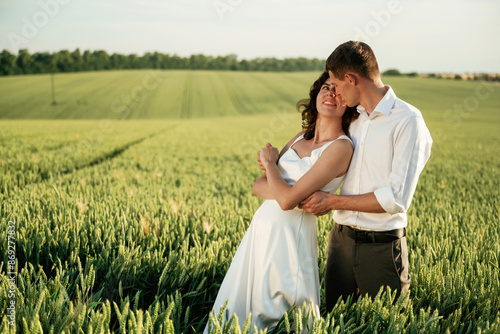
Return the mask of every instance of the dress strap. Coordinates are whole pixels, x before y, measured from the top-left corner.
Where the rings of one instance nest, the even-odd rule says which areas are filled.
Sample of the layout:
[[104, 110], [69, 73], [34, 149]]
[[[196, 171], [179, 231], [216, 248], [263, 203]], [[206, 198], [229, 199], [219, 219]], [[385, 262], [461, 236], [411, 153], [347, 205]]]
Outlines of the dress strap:
[[351, 139], [346, 135], [341, 135], [341, 136], [334, 140], [334, 141], [340, 139], [347, 139], [353, 146], [353, 143]]
[[297, 142], [302, 139], [303, 139], [304, 135], [305, 134], [301, 134], [301, 135], [297, 137], [295, 141], [290, 145], [290, 148]]
[[322, 146], [319, 153], [320, 154], [329, 146], [334, 142], [340, 139], [347, 139], [353, 146], [353, 144], [350, 138], [346, 135], [342, 135], [332, 141], [329, 142]]

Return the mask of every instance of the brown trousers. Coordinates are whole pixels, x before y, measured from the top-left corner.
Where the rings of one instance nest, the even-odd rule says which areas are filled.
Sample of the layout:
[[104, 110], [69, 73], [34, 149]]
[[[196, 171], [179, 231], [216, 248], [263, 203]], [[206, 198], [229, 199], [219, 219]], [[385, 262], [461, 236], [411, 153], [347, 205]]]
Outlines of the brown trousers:
[[367, 294], [372, 298], [376, 296], [381, 287], [389, 287], [398, 294], [407, 292], [411, 281], [408, 272], [408, 252], [405, 236], [392, 242], [382, 243], [366, 243], [356, 242], [343, 231], [346, 227], [341, 228], [342, 225], [336, 224], [329, 234], [328, 254], [325, 272], [325, 290], [327, 311], [330, 312], [341, 296], [343, 300], [352, 295], [356, 298]]

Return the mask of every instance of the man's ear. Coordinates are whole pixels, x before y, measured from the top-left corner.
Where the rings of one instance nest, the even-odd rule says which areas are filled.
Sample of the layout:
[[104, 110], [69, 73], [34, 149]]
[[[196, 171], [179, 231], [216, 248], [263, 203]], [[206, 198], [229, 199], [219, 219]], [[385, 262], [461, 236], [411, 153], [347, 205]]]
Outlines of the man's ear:
[[348, 81], [347, 82], [353, 85], [357, 85], [359, 83], [359, 79], [356, 74], [352, 73], [346, 73], [344, 78]]

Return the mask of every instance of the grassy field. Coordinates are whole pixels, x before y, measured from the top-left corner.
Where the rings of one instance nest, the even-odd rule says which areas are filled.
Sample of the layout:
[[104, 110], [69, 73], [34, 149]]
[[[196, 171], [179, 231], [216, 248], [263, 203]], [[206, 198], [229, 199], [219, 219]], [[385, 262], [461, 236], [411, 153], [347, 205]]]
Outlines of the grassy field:
[[50, 75], [21, 76], [0, 78], [0, 90], [3, 94], [0, 98], [0, 118], [43, 119], [127, 119], [190, 118], [265, 113], [275, 109], [289, 108], [295, 105], [298, 97], [307, 96], [308, 88], [318, 73], [277, 73], [198, 71], [151, 71], [121, 71], [76, 73], [62, 73], [55, 76], [55, 95], [56, 105], [52, 107], [51, 84]]
[[[255, 160], [257, 151], [267, 140], [280, 147], [300, 129], [300, 115], [294, 111], [295, 101], [307, 96], [308, 88], [318, 73], [250, 73], [178, 71], [120, 71], [56, 75], [56, 106], [51, 106], [50, 75], [0, 77], [0, 147], [0, 240], [0, 262], [0, 333], [193, 333], [201, 331], [228, 266], [261, 200], [251, 195], [251, 185], [260, 172]], [[382, 294], [374, 300], [363, 299], [353, 304], [339, 302], [329, 315], [322, 304], [322, 318], [312, 322], [308, 332], [407, 333], [498, 333], [500, 329], [500, 217], [498, 190], [500, 186], [500, 86], [478, 82], [409, 78], [385, 78], [400, 97], [419, 107], [434, 138], [433, 154], [421, 177], [409, 214], [408, 243], [412, 283], [408, 307], [403, 309], [401, 300], [392, 306], [390, 294]], [[10, 286], [8, 235], [16, 237], [15, 261], [16, 281], [15, 328], [9, 325]], [[324, 272], [328, 231], [332, 226], [331, 215], [317, 220], [320, 275]], [[278, 332], [285, 332], [290, 321], [300, 328], [307, 327], [307, 314], [298, 309], [287, 316]], [[8, 221], [16, 221], [15, 234], [9, 234]]]

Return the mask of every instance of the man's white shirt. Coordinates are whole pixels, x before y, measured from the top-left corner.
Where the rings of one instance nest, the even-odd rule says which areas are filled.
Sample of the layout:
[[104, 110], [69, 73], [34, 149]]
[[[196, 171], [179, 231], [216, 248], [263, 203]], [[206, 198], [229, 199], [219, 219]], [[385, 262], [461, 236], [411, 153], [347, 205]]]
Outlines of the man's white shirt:
[[389, 89], [373, 111], [369, 116], [363, 107], [358, 106], [359, 118], [352, 123], [349, 131], [354, 147], [354, 153], [340, 195], [356, 195], [374, 192], [379, 203], [387, 213], [369, 213], [346, 210], [336, 210], [333, 215], [335, 222], [365, 230], [383, 231], [406, 227], [407, 223], [406, 211], [409, 207], [417, 185], [418, 178], [430, 156], [432, 143], [432, 139], [424, 121], [421, 112], [416, 108], [398, 98], [390, 86], [385, 86]]

